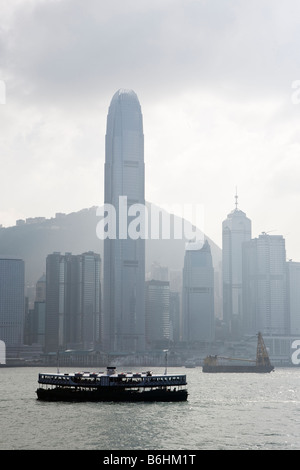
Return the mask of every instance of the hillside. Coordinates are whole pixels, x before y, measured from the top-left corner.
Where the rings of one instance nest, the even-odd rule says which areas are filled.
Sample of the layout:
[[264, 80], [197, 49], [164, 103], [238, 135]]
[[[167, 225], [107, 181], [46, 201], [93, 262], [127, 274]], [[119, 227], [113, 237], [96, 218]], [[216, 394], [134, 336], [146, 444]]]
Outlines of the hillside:
[[[54, 252], [80, 254], [86, 251], [93, 251], [99, 253], [103, 259], [103, 242], [96, 237], [96, 226], [100, 219], [96, 214], [96, 207], [95, 207], [48, 219], [5, 228], [0, 229], [0, 256], [9, 256], [21, 258], [25, 263], [26, 285], [34, 285], [45, 270], [46, 256]], [[155, 240], [147, 239], [146, 244], [146, 273], [150, 270], [152, 262], [157, 262], [172, 269], [183, 269], [183, 264], [186, 240]], [[207, 237], [211, 247], [215, 269], [219, 270], [221, 259], [221, 249]]]

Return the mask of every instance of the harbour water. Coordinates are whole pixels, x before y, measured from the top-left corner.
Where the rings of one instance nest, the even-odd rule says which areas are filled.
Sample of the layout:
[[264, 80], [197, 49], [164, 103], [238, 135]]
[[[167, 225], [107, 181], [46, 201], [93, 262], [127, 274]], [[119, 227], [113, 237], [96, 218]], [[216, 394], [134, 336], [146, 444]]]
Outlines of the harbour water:
[[[168, 372], [187, 373], [189, 397], [187, 402], [172, 403], [47, 403], [37, 401], [35, 392], [37, 385], [38, 368], [0, 368], [0, 450], [186, 450], [300, 450], [300, 368], [279, 368], [269, 374], [203, 374], [201, 368], [188, 369], [182, 368], [170, 368]], [[153, 371], [163, 373], [164, 369], [153, 369]], [[46, 369], [54, 373], [56, 369]]]

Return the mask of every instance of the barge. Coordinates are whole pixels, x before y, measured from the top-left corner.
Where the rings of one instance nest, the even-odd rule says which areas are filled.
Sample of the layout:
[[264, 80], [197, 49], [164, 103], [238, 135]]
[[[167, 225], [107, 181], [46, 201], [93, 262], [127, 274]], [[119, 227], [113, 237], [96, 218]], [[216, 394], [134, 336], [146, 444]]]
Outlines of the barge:
[[115, 367], [107, 367], [106, 372], [92, 373], [88, 372], [66, 373], [39, 373], [38, 378], [37, 399], [45, 401], [66, 401], [70, 402], [95, 401], [131, 402], [138, 401], [156, 401], [169, 402], [186, 401], [188, 397], [186, 375], [178, 374], [163, 374], [165, 375], [154, 374], [150, 371], [139, 373], [118, 373]]
[[249, 359], [220, 356], [207, 356], [204, 360], [202, 371], [206, 373], [269, 373], [273, 371], [274, 367], [270, 361], [267, 349], [264, 343], [261, 333], [258, 333], [258, 338], [256, 355], [256, 359], [253, 360]]

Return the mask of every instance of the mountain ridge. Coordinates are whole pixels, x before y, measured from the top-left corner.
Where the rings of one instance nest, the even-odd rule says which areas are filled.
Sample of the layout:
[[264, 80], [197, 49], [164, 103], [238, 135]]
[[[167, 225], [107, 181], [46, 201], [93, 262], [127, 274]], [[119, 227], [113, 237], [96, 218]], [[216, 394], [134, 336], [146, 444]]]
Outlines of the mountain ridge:
[[[57, 214], [54, 219], [32, 218], [29, 222], [5, 228], [0, 229], [0, 257], [15, 257], [23, 259], [25, 263], [25, 281], [27, 285], [34, 285], [45, 271], [47, 255], [55, 252], [79, 254], [89, 251], [93, 251], [100, 254], [103, 261], [103, 241], [97, 237], [96, 228], [100, 219], [97, 215], [97, 205], [67, 214]], [[148, 238], [146, 242], [146, 272], [150, 271], [152, 262], [157, 262], [163, 266], [167, 266], [171, 269], [182, 270], [186, 243], [186, 239], [154, 239]], [[215, 269], [220, 271], [221, 255], [221, 249], [208, 237], [204, 234], [210, 245]], [[156, 206], [155, 207], [160, 211], [176, 219], [181, 219]], [[148, 202], [147, 207], [152, 206]]]

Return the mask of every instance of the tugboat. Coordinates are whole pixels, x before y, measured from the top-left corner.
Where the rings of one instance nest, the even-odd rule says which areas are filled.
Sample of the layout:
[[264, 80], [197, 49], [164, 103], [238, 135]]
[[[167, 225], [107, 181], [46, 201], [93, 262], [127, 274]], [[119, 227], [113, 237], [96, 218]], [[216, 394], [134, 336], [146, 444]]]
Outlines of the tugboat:
[[88, 372], [68, 373], [39, 373], [38, 378], [38, 382], [39, 386], [36, 391], [38, 400], [49, 401], [98, 401], [129, 402], [154, 401], [169, 402], [186, 401], [188, 396], [187, 388], [186, 375], [172, 374], [156, 375], [150, 371], [139, 373], [117, 373], [116, 367], [107, 367], [106, 372], [92, 373]]
[[[274, 366], [271, 364], [268, 353], [261, 334], [259, 331], [258, 338], [256, 360], [245, 359], [237, 358], [233, 358], [221, 356], [207, 356], [204, 360], [202, 371], [206, 373], [216, 373], [220, 372], [231, 373], [268, 373], [274, 370]], [[230, 364], [222, 362], [224, 360], [229, 361], [233, 361], [248, 362], [248, 365], [244, 364]]]

